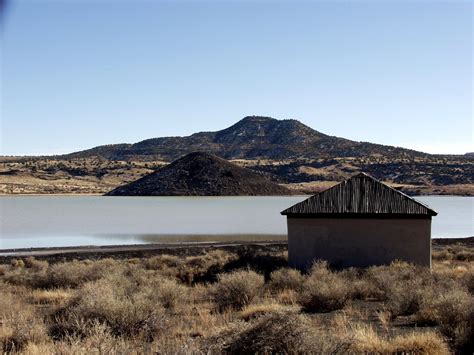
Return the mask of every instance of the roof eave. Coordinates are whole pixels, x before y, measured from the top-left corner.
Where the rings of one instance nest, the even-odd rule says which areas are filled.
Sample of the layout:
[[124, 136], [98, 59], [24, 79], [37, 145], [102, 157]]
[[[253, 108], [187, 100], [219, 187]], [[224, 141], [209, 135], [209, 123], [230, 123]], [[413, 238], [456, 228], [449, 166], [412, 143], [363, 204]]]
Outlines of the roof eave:
[[433, 214], [432, 213], [422, 214], [396, 213], [295, 213], [283, 211], [280, 214], [288, 217], [301, 218], [430, 218], [437, 215], [437, 213]]

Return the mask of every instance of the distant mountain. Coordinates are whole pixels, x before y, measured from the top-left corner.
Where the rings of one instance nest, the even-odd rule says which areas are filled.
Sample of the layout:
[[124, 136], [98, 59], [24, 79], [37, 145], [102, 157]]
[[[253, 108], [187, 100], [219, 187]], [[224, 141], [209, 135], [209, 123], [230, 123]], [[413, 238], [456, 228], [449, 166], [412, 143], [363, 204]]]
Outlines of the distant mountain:
[[158, 160], [171, 161], [190, 153], [198, 151], [210, 153], [228, 159], [291, 159], [302, 158], [355, 157], [379, 156], [390, 158], [410, 158], [428, 156], [427, 154], [407, 149], [364, 142], [357, 142], [342, 138], [326, 135], [311, 128], [296, 120], [279, 120], [268, 117], [250, 116], [244, 118], [230, 127], [216, 132], [202, 132], [183, 137], [168, 137], [148, 139], [134, 144], [124, 144], [106, 145], [62, 156], [66, 158], [80, 158], [96, 156], [114, 160]]
[[146, 176], [126, 185], [118, 187], [105, 195], [112, 196], [236, 196], [259, 195], [290, 195], [291, 193], [288, 189], [268, 180], [254, 172], [231, 163], [221, 158], [205, 153], [190, 153], [182, 158]]

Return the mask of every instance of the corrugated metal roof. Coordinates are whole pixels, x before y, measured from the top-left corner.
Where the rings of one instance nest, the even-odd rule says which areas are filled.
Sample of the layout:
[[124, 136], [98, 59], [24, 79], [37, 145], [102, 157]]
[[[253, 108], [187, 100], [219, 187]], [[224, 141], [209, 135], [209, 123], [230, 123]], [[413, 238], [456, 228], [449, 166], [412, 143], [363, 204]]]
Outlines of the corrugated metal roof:
[[365, 214], [388, 215], [416, 215], [435, 216], [437, 213], [422, 203], [387, 185], [364, 173], [361, 173], [350, 178], [295, 205], [281, 212], [282, 215], [304, 215]]

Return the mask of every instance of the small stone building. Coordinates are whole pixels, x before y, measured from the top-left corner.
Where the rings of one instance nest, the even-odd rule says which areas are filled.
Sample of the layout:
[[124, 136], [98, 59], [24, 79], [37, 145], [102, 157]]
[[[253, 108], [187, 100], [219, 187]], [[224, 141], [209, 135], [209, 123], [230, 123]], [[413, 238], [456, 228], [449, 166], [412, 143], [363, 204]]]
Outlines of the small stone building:
[[396, 190], [366, 174], [360, 173], [281, 212], [281, 214], [287, 216], [289, 265], [301, 269], [306, 269], [317, 259], [325, 260], [335, 267], [366, 267], [372, 265], [387, 264], [397, 259], [424, 266], [431, 267], [431, 217], [438, 215], [435, 211], [418, 201]]

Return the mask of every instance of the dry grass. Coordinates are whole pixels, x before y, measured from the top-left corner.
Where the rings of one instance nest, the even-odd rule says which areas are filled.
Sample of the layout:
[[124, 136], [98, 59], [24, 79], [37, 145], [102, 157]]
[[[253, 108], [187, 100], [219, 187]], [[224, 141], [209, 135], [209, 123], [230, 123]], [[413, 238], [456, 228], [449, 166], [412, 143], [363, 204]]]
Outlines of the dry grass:
[[268, 300], [267, 302], [252, 304], [244, 307], [238, 316], [243, 320], [248, 321], [259, 317], [263, 315], [272, 313], [281, 312], [281, 311], [294, 309], [294, 307], [289, 307], [281, 304], [272, 300]]
[[51, 289], [49, 290], [35, 289], [31, 291], [31, 295], [28, 298], [29, 302], [35, 304], [61, 305], [65, 305], [72, 299], [73, 295], [72, 291], [68, 289]]
[[447, 259], [439, 257], [434, 263], [433, 272], [403, 263], [364, 269], [331, 270], [325, 262], [317, 262], [307, 274], [282, 266], [286, 258], [280, 250], [260, 251], [248, 248], [237, 253], [221, 250], [190, 256], [167, 255], [119, 260], [107, 259], [92, 261], [46, 262], [29, 258], [16, 260], [0, 266], [0, 351], [33, 354], [108, 353], [114, 354], [135, 353], [154, 353], [173, 354], [206, 353], [377, 353], [444, 354], [450, 352], [473, 353], [474, 332], [473, 262], [457, 256], [461, 251], [466, 255], [466, 248], [457, 247], [446, 253]]
[[365, 325], [355, 324], [348, 333], [353, 340], [351, 345], [351, 349], [354, 353], [367, 354], [379, 353], [384, 354], [450, 354], [449, 348], [441, 336], [433, 332], [429, 332], [409, 333], [392, 337], [382, 336], [375, 331], [370, 325]]

